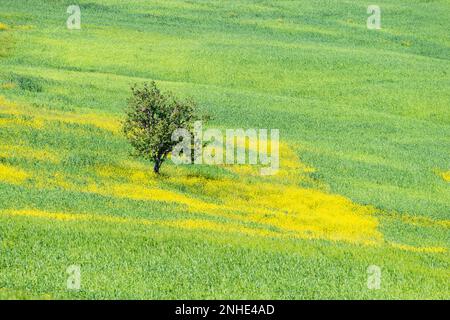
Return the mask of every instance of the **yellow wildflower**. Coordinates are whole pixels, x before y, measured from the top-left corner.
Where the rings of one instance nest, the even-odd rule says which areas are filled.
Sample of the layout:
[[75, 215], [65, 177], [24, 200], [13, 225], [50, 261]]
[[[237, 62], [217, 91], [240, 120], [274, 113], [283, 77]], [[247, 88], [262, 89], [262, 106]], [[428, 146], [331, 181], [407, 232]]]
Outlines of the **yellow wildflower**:
[[26, 180], [29, 176], [24, 170], [17, 168], [8, 165], [0, 164], [0, 181], [2, 181], [13, 184], [20, 184]]

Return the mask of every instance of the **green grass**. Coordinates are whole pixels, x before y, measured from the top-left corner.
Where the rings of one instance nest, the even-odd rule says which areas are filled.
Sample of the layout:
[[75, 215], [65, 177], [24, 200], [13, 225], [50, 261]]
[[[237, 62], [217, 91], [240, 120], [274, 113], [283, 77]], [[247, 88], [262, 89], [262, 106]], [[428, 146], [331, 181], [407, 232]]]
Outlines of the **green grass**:
[[[382, 31], [366, 30], [367, 3], [359, 1], [133, 1], [100, 0], [78, 1], [82, 11], [82, 30], [66, 30], [68, 1], [0, 1], [0, 22], [9, 27], [0, 31], [0, 95], [22, 106], [30, 114], [18, 116], [3, 113], [0, 104], [0, 141], [3, 146], [25, 145], [31, 150], [49, 150], [62, 158], [57, 163], [13, 153], [0, 156], [0, 164], [17, 167], [34, 175], [21, 185], [0, 180], [0, 210], [22, 209], [102, 215], [160, 221], [206, 216], [200, 212], [189, 212], [172, 203], [136, 200], [83, 191], [92, 181], [109, 184], [92, 173], [97, 166], [116, 166], [129, 160], [129, 146], [121, 136], [85, 122], [46, 121], [44, 128], [24, 124], [40, 114], [96, 114], [96, 120], [107, 122], [121, 117], [133, 83], [154, 80], [163, 88], [183, 97], [193, 96], [202, 109], [214, 117], [210, 127], [233, 128], [280, 128], [281, 140], [294, 149], [301, 161], [317, 170], [309, 175], [311, 188], [325, 188], [329, 193], [342, 195], [356, 203], [375, 207], [383, 244], [375, 246], [315, 239], [255, 237], [238, 234], [179, 229], [164, 226], [118, 225], [111, 222], [62, 221], [35, 217], [0, 215], [0, 298], [298, 298], [365, 298], [448, 298], [450, 186], [439, 174], [450, 169], [450, 38], [448, 33], [450, 17], [449, 1], [378, 1], [382, 11]], [[170, 181], [169, 176], [180, 173], [171, 165], [165, 165], [157, 187], [193, 197], [204, 197], [196, 190]], [[221, 168], [185, 168], [183, 174], [220, 180], [228, 177], [240, 179]], [[66, 289], [66, 268], [74, 263], [82, 266], [82, 291], [74, 292]], [[367, 266], [378, 265], [382, 268], [382, 289], [367, 290]], [[423, 253], [388, 247], [387, 241], [417, 247], [445, 247], [445, 253]], [[69, 177], [76, 188], [66, 189], [49, 183], [59, 174]], [[207, 220], [230, 223], [230, 218], [208, 216]], [[1, 125], [3, 119], [15, 120], [14, 125]]]

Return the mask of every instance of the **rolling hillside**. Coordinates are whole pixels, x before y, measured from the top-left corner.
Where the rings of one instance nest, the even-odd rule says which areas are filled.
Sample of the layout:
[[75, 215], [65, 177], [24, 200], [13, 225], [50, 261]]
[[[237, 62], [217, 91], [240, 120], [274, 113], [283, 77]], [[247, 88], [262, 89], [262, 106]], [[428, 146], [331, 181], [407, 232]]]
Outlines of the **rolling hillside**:
[[[382, 30], [367, 30], [367, 3], [363, 1], [206, 1], [80, 0], [82, 30], [68, 30], [66, 26], [68, 1], [30, 1], [0, 0], [0, 298], [85, 299], [99, 298], [134, 299], [349, 299], [450, 298], [449, 281], [450, 255], [450, 2], [446, 1], [378, 1], [382, 14]], [[280, 172], [274, 176], [259, 176], [257, 168], [249, 166], [179, 166], [164, 164], [161, 177], [153, 175], [150, 164], [130, 156], [130, 148], [120, 129], [132, 84], [152, 81], [179, 96], [195, 98], [201, 110], [212, 115], [211, 128], [275, 128], [281, 130]], [[67, 270], [70, 265], [81, 266], [81, 290], [67, 290]], [[381, 267], [381, 289], [371, 290], [367, 287], [369, 265]]]

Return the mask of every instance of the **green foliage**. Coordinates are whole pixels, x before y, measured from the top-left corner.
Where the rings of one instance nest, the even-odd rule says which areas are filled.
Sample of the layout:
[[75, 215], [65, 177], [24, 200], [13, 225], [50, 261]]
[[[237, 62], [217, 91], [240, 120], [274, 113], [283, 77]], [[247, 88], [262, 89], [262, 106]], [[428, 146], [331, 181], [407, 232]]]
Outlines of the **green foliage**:
[[11, 74], [9, 79], [11, 83], [16, 83], [21, 90], [23, 90], [33, 92], [42, 92], [43, 88], [42, 83], [44, 83], [46, 79], [36, 77], [26, 76], [15, 74]]
[[124, 121], [123, 128], [125, 135], [135, 150], [135, 155], [143, 157], [150, 160], [154, 163], [154, 172], [158, 174], [162, 163], [166, 160], [167, 156], [178, 142], [172, 140], [172, 134], [176, 129], [183, 128], [192, 132], [193, 126], [193, 122], [197, 119], [195, 111], [196, 107], [194, 102], [188, 100], [182, 101], [171, 95], [162, 93], [157, 87], [155, 82], [151, 82], [151, 85], [145, 84], [141, 87], [136, 86], [132, 87], [132, 97], [129, 102], [129, 107], [126, 113], [126, 120]]

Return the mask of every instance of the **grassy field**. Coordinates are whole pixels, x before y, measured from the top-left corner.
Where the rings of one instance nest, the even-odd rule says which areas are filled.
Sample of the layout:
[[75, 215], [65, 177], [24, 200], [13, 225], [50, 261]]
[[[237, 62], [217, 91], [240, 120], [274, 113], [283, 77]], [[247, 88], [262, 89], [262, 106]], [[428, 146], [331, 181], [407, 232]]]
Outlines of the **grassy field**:
[[[450, 3], [446, 1], [405, 0], [376, 2], [382, 9], [382, 30], [367, 30], [367, 1], [168, 1], [77, 0], [82, 12], [82, 30], [66, 29], [67, 8], [74, 1], [0, 0], [0, 298], [86, 299], [97, 298], [144, 299], [251, 299], [381, 299], [450, 299], [450, 35]], [[179, 166], [164, 164], [160, 178], [153, 175], [149, 163], [130, 157], [130, 147], [119, 130], [131, 84], [152, 81], [181, 97], [194, 97], [202, 110], [214, 116], [209, 127], [228, 128], [280, 128], [281, 146], [281, 169], [277, 176], [260, 177], [256, 168], [244, 166]], [[81, 266], [81, 291], [68, 290], [66, 269], [71, 265]], [[381, 289], [371, 290], [367, 287], [368, 266], [380, 266], [382, 273]]]

